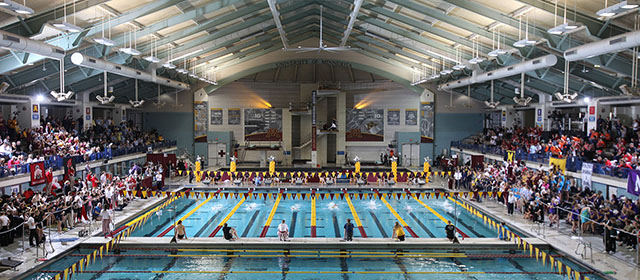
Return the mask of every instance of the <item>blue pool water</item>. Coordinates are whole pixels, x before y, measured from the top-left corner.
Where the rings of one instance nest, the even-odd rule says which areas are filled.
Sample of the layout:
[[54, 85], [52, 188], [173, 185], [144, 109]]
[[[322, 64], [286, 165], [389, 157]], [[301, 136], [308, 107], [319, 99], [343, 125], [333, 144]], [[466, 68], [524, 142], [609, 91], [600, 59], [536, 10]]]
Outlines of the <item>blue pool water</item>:
[[[176, 220], [190, 214], [184, 221], [188, 237], [209, 237], [222, 221], [241, 200], [241, 196], [235, 197], [230, 195], [227, 197], [213, 198], [205, 203], [205, 198], [180, 198], [147, 221], [144, 226], [137, 228], [131, 235], [135, 237], [154, 237], [162, 235], [173, 236], [172, 224], [175, 215]], [[394, 198], [386, 198], [389, 204], [415, 233], [420, 238], [445, 237], [445, 222], [435, 214], [413, 199], [398, 199]], [[226, 222], [231, 226], [235, 227], [240, 237], [259, 237], [275, 204], [276, 198], [265, 199], [261, 197], [246, 199]], [[277, 224], [285, 220], [290, 229], [290, 237], [311, 237], [311, 201], [308, 196], [306, 200], [282, 199], [276, 209], [266, 237], [277, 237]], [[379, 198], [359, 199], [353, 198], [352, 204], [367, 237], [391, 237], [393, 224], [399, 220]], [[332, 199], [327, 195], [324, 200], [319, 198], [316, 201], [316, 237], [343, 237], [343, 226], [348, 218], [357, 226], [347, 202], [337, 195]], [[422, 199], [420, 200], [445, 219], [455, 221], [457, 216], [457, 227], [469, 237], [496, 237], [497, 233], [477, 217], [470, 214], [450, 200], [442, 199]], [[362, 237], [358, 229], [354, 231], [354, 237]], [[222, 233], [218, 232], [215, 236], [220, 237]], [[412, 237], [407, 231], [407, 238]]]
[[[185, 249], [174, 252], [159, 250], [140, 250], [124, 248], [120, 255], [106, 255], [89, 266], [84, 272], [76, 274], [73, 279], [186, 279], [194, 280], [203, 279], [225, 279], [229, 280], [244, 279], [250, 280], [261, 279], [349, 279], [353, 280], [368, 279], [436, 279], [440, 280], [451, 279], [532, 279], [566, 279], [566, 277], [553, 273], [549, 266], [544, 266], [521, 251], [516, 252], [517, 258], [503, 251], [462, 250], [458, 255], [443, 251], [418, 251], [406, 252], [406, 256], [398, 256], [389, 251], [364, 252], [352, 251], [348, 258], [338, 257], [340, 252], [324, 251], [320, 254], [307, 251], [291, 252], [292, 256], [286, 256], [281, 253], [266, 252], [230, 253], [222, 251], [195, 251]], [[31, 275], [26, 279], [48, 279], [93, 250], [87, 249], [77, 249], [68, 256]], [[555, 255], [564, 263], [595, 280], [603, 279], [570, 261]]]

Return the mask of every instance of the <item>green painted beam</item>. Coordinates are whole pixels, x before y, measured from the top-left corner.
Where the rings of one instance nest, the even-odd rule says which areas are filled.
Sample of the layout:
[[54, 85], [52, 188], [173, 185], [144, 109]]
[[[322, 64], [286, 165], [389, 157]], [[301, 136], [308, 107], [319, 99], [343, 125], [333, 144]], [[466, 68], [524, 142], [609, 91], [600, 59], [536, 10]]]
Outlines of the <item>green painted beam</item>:
[[[485, 28], [481, 28], [476, 24], [467, 20], [448, 15], [436, 9], [423, 5], [416, 1], [406, 0], [386, 0], [400, 6], [423, 14], [438, 20], [468, 31], [474, 34], [487, 38], [491, 39], [493, 34]], [[511, 41], [507, 39], [507, 43], [513, 43]]]

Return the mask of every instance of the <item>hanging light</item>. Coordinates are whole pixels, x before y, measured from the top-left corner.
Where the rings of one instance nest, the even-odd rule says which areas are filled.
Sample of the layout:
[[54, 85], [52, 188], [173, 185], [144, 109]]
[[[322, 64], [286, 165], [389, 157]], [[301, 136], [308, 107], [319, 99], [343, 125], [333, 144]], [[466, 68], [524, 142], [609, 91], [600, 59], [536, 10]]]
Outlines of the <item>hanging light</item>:
[[176, 67], [175, 65], [171, 63], [172, 53], [172, 48], [170, 44], [168, 51], [167, 50], [168, 54], [166, 62], [162, 65], [162, 66], [169, 69], [175, 69]]
[[24, 1], [23, 0], [23, 4], [20, 4], [10, 0], [3, 0], [1, 1], [0, 2], [0, 7], [2, 7], [11, 10], [16, 13], [21, 14], [29, 15], [34, 13], [34, 10], [26, 6], [26, 2]]
[[557, 24], [557, 11], [558, 1], [560, 0], [556, 0], [555, 4], [554, 19], [554, 23], [556, 26], [546, 31], [550, 34], [559, 35], [560, 35], [575, 29], [579, 26], [573, 24], [569, 24], [567, 21], [567, 5], [566, 0], [564, 2], [564, 20], [562, 24], [558, 25]]
[[104, 29], [105, 29], [104, 15], [103, 14], [102, 27], [102, 37], [92, 39], [97, 43], [106, 46], [115, 46], [116, 42], [110, 39], [111, 37], [111, 28], [110, 15], [108, 15], [109, 28], [108, 35], [108, 39], [105, 35]]
[[64, 19], [62, 22], [58, 22], [51, 24], [55, 27], [64, 31], [71, 33], [77, 33], [82, 31], [83, 29], [75, 24], [75, 1], [73, 5], [73, 10], [74, 18], [73, 16], [74, 23], [67, 22], [66, 4], [66, 0], [65, 0], [63, 5]]
[[607, 7], [608, 2], [609, 1], [605, 0], [605, 8], [602, 9], [596, 12], [596, 15], [600, 17], [610, 17], [627, 11], [628, 10], [636, 8], [639, 6], [635, 1], [631, 1], [631, 3], [628, 2], [630, 1], [623, 1], [617, 4]]
[[[119, 51], [133, 56], [137, 56], [141, 55], [141, 52], [136, 49], [137, 41], [137, 40], [135, 37], [137, 35], [137, 31], [136, 29], [133, 33], [132, 31], [129, 31], [129, 46], [127, 47], [120, 48]], [[134, 32], [135, 32], [134, 38], [134, 40], [131, 39], [132, 34], [134, 34]], [[132, 43], [135, 39], [135, 43], [132, 44]]]
[[160, 59], [154, 55], [157, 54], [157, 50], [156, 39], [154, 36], [154, 39], [152, 43], [151, 54], [148, 56], [144, 57], [144, 59], [152, 63], [156, 63], [160, 62]]

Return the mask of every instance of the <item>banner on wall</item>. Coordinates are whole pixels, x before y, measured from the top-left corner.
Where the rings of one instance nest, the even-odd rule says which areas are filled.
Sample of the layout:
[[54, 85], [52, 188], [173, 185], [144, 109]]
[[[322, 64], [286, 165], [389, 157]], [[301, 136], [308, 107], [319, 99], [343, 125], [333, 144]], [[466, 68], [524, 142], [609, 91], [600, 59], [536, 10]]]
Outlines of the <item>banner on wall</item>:
[[347, 109], [346, 122], [346, 141], [384, 141], [384, 109]]
[[241, 123], [241, 109], [239, 108], [229, 108], [228, 111], [228, 125], [240, 125]]
[[209, 120], [208, 119], [208, 110], [209, 110], [207, 101], [194, 101], [194, 134], [195, 142], [207, 142], [207, 133]]
[[563, 159], [550, 157], [549, 160], [549, 166], [553, 168], [554, 167], [559, 170], [561, 170], [564, 175], [566, 171], [566, 159]]
[[593, 165], [592, 163], [583, 163], [582, 166], [581, 174], [582, 184], [583, 189], [587, 188], [592, 189], [591, 178], [592, 177]]
[[405, 112], [405, 125], [417, 125], [418, 119], [418, 110], [416, 109], [406, 109]]
[[45, 175], [44, 177], [45, 169], [44, 162], [35, 162], [29, 164], [30, 174], [30, 185], [33, 186], [41, 184], [44, 184], [46, 181]]
[[76, 167], [75, 158], [73, 157], [67, 157], [63, 159], [64, 169], [64, 180], [73, 180], [75, 177], [76, 171]]
[[422, 102], [420, 108], [421, 112], [420, 113], [421, 139], [421, 143], [434, 143], [434, 104], [430, 102]]
[[223, 123], [223, 109], [221, 108], [211, 108], [210, 111], [211, 116], [210, 119], [211, 120], [210, 123], [212, 125], [222, 125]]
[[629, 169], [627, 187], [627, 192], [636, 196], [640, 195], [640, 171], [638, 170], [633, 169]]
[[282, 109], [274, 109], [244, 109], [244, 137], [246, 141], [282, 141]]
[[388, 109], [387, 112], [387, 124], [390, 125], [400, 125], [400, 109]]

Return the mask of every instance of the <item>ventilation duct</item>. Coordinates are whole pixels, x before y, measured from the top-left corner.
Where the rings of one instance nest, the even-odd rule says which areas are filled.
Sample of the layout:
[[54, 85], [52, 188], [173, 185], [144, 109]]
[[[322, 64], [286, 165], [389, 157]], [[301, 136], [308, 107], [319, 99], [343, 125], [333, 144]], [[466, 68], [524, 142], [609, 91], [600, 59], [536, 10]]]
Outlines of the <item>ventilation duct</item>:
[[438, 86], [440, 90], [448, 90], [472, 84], [476, 83], [480, 83], [503, 78], [527, 72], [549, 67], [554, 66], [557, 62], [557, 57], [554, 55], [548, 55], [522, 62], [490, 71], [474, 76], [453, 81]]
[[103, 60], [86, 56], [77, 52], [72, 54], [71, 61], [76, 65], [108, 72], [135, 79], [151, 82], [170, 87], [184, 90], [188, 90], [190, 88], [188, 84], [165, 78], [159, 77], [143, 71], [113, 63]]
[[8, 32], [0, 30], [0, 47], [7, 48], [13, 50], [26, 52], [43, 56], [48, 58], [59, 59], [57, 60], [63, 59], [65, 55], [65, 51], [61, 48], [39, 41], [31, 39]]
[[574, 61], [581, 60], [612, 52], [618, 51], [635, 47], [640, 45], [640, 31], [634, 31], [615, 36], [602, 40], [585, 44], [569, 49], [564, 52], [564, 58], [568, 61]]

